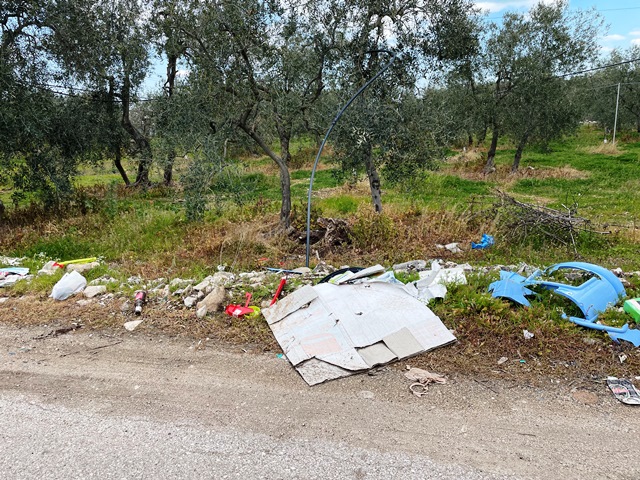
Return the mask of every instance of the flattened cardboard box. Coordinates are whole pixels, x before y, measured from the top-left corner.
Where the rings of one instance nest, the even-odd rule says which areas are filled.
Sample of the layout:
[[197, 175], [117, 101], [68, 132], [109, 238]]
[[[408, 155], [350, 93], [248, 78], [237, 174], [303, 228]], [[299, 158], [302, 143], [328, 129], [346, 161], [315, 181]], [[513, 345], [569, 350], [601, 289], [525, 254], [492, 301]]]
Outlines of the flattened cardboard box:
[[436, 315], [423, 303], [409, 294], [399, 285], [372, 282], [368, 283], [337, 285], [327, 283], [302, 287], [263, 312], [273, 333], [288, 359], [309, 385], [313, 385], [367, 370], [375, 366], [403, 359], [454, 342], [455, 338]]

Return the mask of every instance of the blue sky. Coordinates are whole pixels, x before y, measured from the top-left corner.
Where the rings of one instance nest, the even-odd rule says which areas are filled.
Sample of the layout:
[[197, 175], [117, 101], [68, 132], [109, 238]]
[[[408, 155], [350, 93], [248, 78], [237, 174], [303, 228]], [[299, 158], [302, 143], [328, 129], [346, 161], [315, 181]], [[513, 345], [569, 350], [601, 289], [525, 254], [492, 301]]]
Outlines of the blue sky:
[[[640, 45], [640, 0], [570, 0], [569, 5], [570, 9], [588, 10], [594, 7], [604, 19], [609, 31], [603, 33], [600, 39], [601, 52], [605, 55], [614, 48], [620, 48], [625, 49], [633, 45]], [[526, 11], [540, 0], [490, 0], [475, 2], [477, 6], [489, 11], [489, 19], [498, 20], [501, 15], [508, 11]], [[554, 0], [543, 0], [548, 4]]]

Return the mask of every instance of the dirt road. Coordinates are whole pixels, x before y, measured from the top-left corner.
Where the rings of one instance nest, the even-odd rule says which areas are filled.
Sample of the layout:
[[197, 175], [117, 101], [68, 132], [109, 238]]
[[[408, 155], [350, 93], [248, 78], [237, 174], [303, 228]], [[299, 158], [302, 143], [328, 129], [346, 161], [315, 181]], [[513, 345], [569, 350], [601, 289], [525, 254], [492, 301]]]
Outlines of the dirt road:
[[18, 329], [0, 325], [0, 476], [7, 478], [75, 478], [99, 475], [103, 478], [488, 478], [639, 478], [638, 444], [640, 409], [616, 403], [602, 383], [580, 384], [553, 383], [544, 389], [470, 378], [452, 378], [449, 383], [432, 387], [425, 398], [411, 396], [400, 365], [383, 369], [375, 375], [360, 375], [309, 388], [285, 360], [270, 354], [245, 353], [240, 347], [139, 334], [89, 334], [79, 331], [39, 338], [52, 331], [47, 327]]

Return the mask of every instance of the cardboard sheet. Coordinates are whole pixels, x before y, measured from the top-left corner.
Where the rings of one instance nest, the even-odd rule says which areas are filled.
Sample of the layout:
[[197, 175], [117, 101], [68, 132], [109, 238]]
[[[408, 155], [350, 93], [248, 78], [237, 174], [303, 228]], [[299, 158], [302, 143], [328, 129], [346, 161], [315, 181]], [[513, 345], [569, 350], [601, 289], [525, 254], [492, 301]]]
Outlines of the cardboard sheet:
[[286, 356], [308, 383], [312, 385], [366, 370], [375, 365], [387, 363], [399, 358], [406, 358], [452, 342], [455, 338], [434, 313], [423, 303], [406, 292], [401, 284], [371, 283], [334, 285], [329, 283], [322, 283], [312, 287], [303, 287], [262, 312]]

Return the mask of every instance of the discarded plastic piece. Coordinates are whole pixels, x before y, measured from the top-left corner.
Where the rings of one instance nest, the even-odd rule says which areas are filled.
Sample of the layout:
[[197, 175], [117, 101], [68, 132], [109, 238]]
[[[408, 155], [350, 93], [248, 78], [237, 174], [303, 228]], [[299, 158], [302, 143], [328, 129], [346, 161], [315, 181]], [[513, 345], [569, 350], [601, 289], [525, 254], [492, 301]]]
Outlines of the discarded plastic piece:
[[623, 310], [629, 314], [634, 319], [636, 323], [640, 323], [640, 298], [636, 298], [634, 299], [630, 299], [625, 301], [623, 305]]
[[526, 306], [530, 306], [529, 301], [524, 297], [535, 293], [527, 287], [539, 286], [551, 290], [575, 303], [580, 309], [588, 321], [595, 321], [599, 313], [603, 312], [609, 304], [615, 304], [619, 298], [626, 295], [624, 287], [618, 278], [610, 271], [597, 265], [583, 262], [566, 262], [549, 267], [544, 273], [548, 275], [562, 269], [577, 269], [593, 274], [593, 277], [578, 286], [574, 286], [552, 281], [538, 280], [543, 272], [538, 270], [526, 278], [514, 272], [500, 272], [501, 280], [492, 283], [489, 287], [489, 291], [493, 292], [493, 297], [504, 297]]
[[78, 259], [65, 261], [61, 262], [54, 262], [53, 265], [55, 267], [63, 268], [70, 264], [85, 263], [89, 263], [97, 261], [97, 257], [90, 257], [88, 258]]
[[576, 269], [585, 271], [594, 275], [580, 286], [573, 286], [551, 281], [536, 281], [535, 283], [571, 300], [580, 308], [586, 319], [592, 321], [611, 304], [615, 304], [620, 298], [626, 296], [624, 287], [619, 279], [610, 271], [597, 265], [583, 262], [568, 262], [555, 265], [546, 270], [545, 274], [550, 274], [562, 269]]
[[534, 338], [534, 334], [525, 329], [523, 329], [523, 335], [525, 340], [529, 340], [533, 338]]
[[340, 276], [347, 272], [357, 272], [363, 270], [363, 268], [361, 267], [345, 267], [347, 268], [342, 268], [335, 271], [321, 279], [318, 283], [325, 283], [329, 282], [333, 283], [335, 282], [331, 282], [332, 279]]
[[19, 280], [25, 279], [29, 272], [29, 269], [25, 267], [9, 267], [5, 268], [0, 268], [0, 287], [3, 287], [15, 284]]
[[245, 315], [249, 315], [255, 313], [254, 309], [249, 307], [249, 303], [251, 299], [252, 295], [249, 291], [245, 294], [246, 298], [245, 304], [244, 306], [231, 304], [226, 307], [225, 312], [229, 315], [234, 317], [239, 318]]
[[631, 381], [624, 379], [619, 379], [615, 377], [607, 377], [607, 385], [612, 392], [616, 399], [625, 404], [630, 405], [640, 405], [640, 394]]
[[530, 302], [524, 297], [534, 295], [536, 293], [524, 286], [528, 279], [514, 272], [500, 270], [500, 280], [491, 283], [488, 289], [494, 298], [506, 298], [527, 307], [530, 306]]
[[476, 243], [475, 242], [471, 242], [471, 248], [474, 249], [485, 249], [491, 247], [495, 243], [493, 235], [483, 234], [480, 242]]
[[146, 303], [147, 295], [146, 291], [142, 290], [139, 290], [135, 292], [134, 302], [135, 308], [134, 306], [134, 311], [135, 315], [141, 315], [143, 305]]
[[595, 318], [590, 321], [574, 317], [568, 317], [564, 314], [563, 317], [576, 324], [583, 327], [605, 332], [609, 335], [611, 339], [617, 342], [624, 340], [630, 342], [636, 347], [640, 346], [640, 330], [630, 329], [628, 323], [621, 327], [614, 327], [596, 323]]
[[270, 303], [270, 306], [274, 304], [278, 299], [286, 283], [286, 276], [282, 277], [275, 293]]
[[295, 274], [302, 275], [303, 273], [304, 272], [293, 270], [284, 269], [269, 267], [265, 267], [266, 270], [271, 272], [278, 273]]
[[431, 270], [419, 272], [420, 280], [409, 283], [404, 288], [406, 292], [426, 303], [435, 298], [444, 298], [447, 292], [447, 288], [445, 284], [467, 284], [467, 280], [464, 271], [464, 267], [442, 268], [437, 261], [432, 261]]
[[70, 273], [65, 273], [61, 279], [54, 285], [50, 296], [56, 300], [64, 300], [75, 294], [80, 292], [83, 290], [87, 283], [86, 279], [79, 273], [74, 271]]

